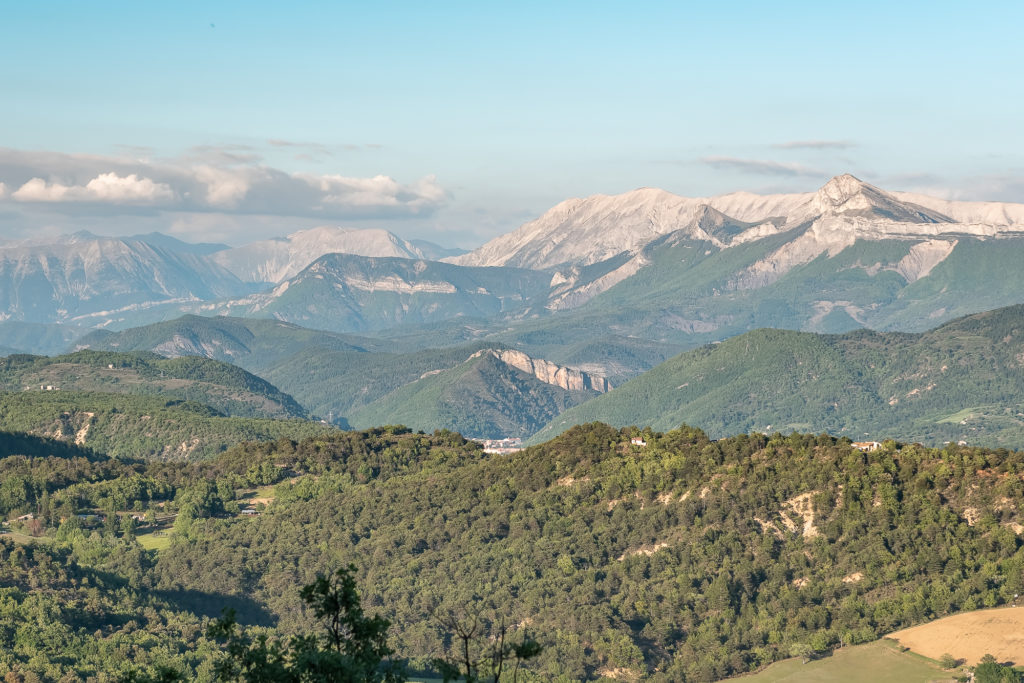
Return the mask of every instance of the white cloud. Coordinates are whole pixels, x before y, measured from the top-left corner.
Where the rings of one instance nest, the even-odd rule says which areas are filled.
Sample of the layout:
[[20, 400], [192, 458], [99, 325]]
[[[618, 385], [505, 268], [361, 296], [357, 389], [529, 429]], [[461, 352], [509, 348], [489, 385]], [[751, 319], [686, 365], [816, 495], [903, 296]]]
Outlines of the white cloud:
[[174, 192], [167, 184], [157, 183], [150, 179], [132, 174], [125, 177], [121, 177], [114, 173], [106, 173], [98, 176], [90, 181], [85, 187], [86, 192], [96, 201], [157, 203], [169, 200], [174, 197]]
[[319, 178], [312, 177], [308, 179], [312, 184], [317, 185], [325, 193], [324, 202], [331, 204], [340, 204], [354, 206], [396, 205], [397, 201], [398, 183], [392, 178], [381, 175], [370, 178], [353, 178], [336, 175], [326, 175]]
[[426, 177], [410, 185], [402, 185], [391, 177], [380, 175], [370, 178], [354, 178], [337, 175], [328, 175], [316, 177], [305, 176], [306, 181], [324, 193], [323, 201], [328, 204], [352, 207], [392, 207], [405, 206], [414, 212], [438, 205], [444, 201], [446, 193], [433, 176]]
[[311, 185], [322, 191], [325, 204], [355, 208], [367, 208], [406, 207], [415, 213], [424, 210], [429, 210], [442, 204], [447, 195], [434, 176], [430, 175], [408, 185], [401, 184], [393, 178], [385, 175], [377, 175], [371, 178], [350, 178], [339, 175], [324, 175], [322, 176], [301, 176]]
[[116, 204], [157, 204], [174, 199], [174, 192], [168, 185], [132, 174], [123, 177], [112, 172], [100, 174], [83, 185], [66, 185], [56, 182], [48, 183], [40, 177], [31, 178], [10, 196], [14, 199], [23, 202], [102, 202]]
[[424, 204], [439, 204], [445, 201], [447, 194], [443, 187], [437, 181], [436, 176], [430, 175], [413, 184], [411, 187], [412, 192], [419, 197], [418, 201]]
[[227, 209], [235, 208], [250, 190], [250, 182], [237, 169], [227, 169], [208, 166], [201, 166], [195, 169], [195, 178], [206, 186], [206, 200], [211, 206]]

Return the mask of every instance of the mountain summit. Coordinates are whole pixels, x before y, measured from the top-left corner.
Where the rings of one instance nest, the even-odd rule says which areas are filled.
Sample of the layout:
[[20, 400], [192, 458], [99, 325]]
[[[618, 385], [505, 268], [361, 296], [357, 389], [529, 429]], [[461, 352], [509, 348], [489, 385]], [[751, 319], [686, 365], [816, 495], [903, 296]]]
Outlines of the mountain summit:
[[815, 193], [806, 204], [796, 211], [796, 216], [789, 219], [790, 224], [824, 216], [842, 215], [881, 219], [895, 222], [916, 223], [949, 223], [953, 220], [942, 214], [908, 202], [901, 201], [892, 195], [849, 174], [843, 174], [833, 178]]

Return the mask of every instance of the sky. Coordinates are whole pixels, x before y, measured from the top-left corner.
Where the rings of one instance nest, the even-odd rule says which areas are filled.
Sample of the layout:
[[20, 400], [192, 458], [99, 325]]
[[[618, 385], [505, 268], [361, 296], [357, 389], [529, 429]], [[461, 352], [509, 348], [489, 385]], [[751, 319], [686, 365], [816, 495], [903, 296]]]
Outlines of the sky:
[[918, 191], [950, 198], [1024, 202], [1024, 40], [1024, 2], [1004, 2], [482, 2], [11, 2], [0, 7], [0, 238], [17, 239], [86, 230], [110, 236], [161, 231], [188, 240], [240, 244], [318, 225], [385, 228], [403, 237], [470, 249], [531, 219], [566, 198], [658, 187], [687, 197], [737, 192], [811, 191], [844, 171], [886, 189]]

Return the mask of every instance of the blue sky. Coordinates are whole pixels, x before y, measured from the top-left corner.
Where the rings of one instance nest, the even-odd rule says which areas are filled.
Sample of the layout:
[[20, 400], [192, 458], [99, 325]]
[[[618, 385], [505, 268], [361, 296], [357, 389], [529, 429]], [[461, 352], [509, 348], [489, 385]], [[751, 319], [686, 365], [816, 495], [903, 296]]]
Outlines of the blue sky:
[[422, 3], [133, 2], [7, 3], [0, 14], [0, 184], [0, 232], [7, 236], [86, 229], [111, 235], [160, 230], [191, 240], [206, 238], [237, 243], [320, 224], [386, 227], [401, 235], [470, 247], [519, 225], [567, 197], [654, 187], [698, 197], [741, 189], [764, 192], [812, 190], [833, 175], [847, 171], [885, 188], [918, 190], [954, 197], [1024, 202], [1024, 42], [1024, 2], [700, 3]]

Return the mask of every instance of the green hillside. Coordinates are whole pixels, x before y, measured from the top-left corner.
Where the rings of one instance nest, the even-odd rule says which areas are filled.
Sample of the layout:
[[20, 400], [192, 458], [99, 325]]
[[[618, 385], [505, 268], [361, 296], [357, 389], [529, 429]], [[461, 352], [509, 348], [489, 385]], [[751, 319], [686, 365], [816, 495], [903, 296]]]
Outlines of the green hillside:
[[[328, 254], [312, 263], [254, 311], [247, 302], [228, 306], [227, 311], [233, 314], [271, 316], [313, 328], [345, 332], [361, 332], [384, 329], [403, 324], [428, 323], [462, 316], [489, 317], [525, 308], [529, 302], [547, 291], [551, 274], [526, 269], [463, 267], [439, 262], [386, 257], [365, 257], [348, 254]], [[367, 283], [382, 283], [368, 288]]]
[[741, 683], [952, 683], [954, 672], [944, 672], [937, 663], [911, 652], [901, 652], [894, 642], [885, 639], [871, 643], [840, 649], [828, 657], [807, 661], [797, 658], [775, 663], [760, 672], [744, 677]]
[[[339, 422], [371, 426], [387, 422], [401, 422], [431, 431], [438, 428], [463, 429], [470, 433], [529, 435], [566, 407], [592, 397], [593, 393], [572, 394], [507, 369], [491, 369], [501, 375], [488, 379], [477, 373], [471, 381], [459, 367], [480, 350], [508, 348], [504, 343], [479, 341], [411, 351], [409, 340], [381, 341], [317, 331], [275, 321], [187, 316], [178, 320], [116, 333], [94, 334], [81, 341], [93, 348], [157, 351], [164, 353], [203, 353], [226, 359], [266, 378], [299, 401], [310, 413]], [[574, 365], [586, 365], [585, 358], [600, 359], [599, 368], [619, 368], [615, 381], [665, 358], [675, 348], [626, 338], [607, 338], [585, 341], [560, 351]], [[473, 397], [473, 404], [458, 405], [461, 391]]]
[[346, 351], [391, 350], [392, 345], [367, 338], [309, 329], [278, 320], [186, 315], [176, 319], [114, 332], [103, 330], [95, 331], [77, 340], [76, 347], [113, 351], [151, 351], [166, 355], [200, 355], [237, 365], [257, 374], [300, 351], [311, 347], [333, 351]]
[[582, 402], [596, 395], [593, 391], [569, 391], [543, 382], [484, 353], [453, 368], [424, 376], [350, 413], [347, 419], [353, 427], [364, 428], [381, 424], [402, 424], [424, 430], [447, 429], [477, 438], [526, 437], [568, 407]]
[[[593, 424], [573, 429], [550, 442], [510, 456], [488, 456], [450, 431], [430, 435], [389, 428], [239, 446], [211, 460], [189, 463], [133, 462], [13, 455], [0, 459], [0, 513], [10, 522], [18, 547], [0, 537], [0, 637], [17, 633], [18, 647], [0, 649], [0, 669], [38, 672], [52, 679], [135, 663], [151, 672], [158, 662], [173, 667], [189, 680], [210, 681], [219, 652], [202, 634], [221, 606], [233, 606], [244, 623], [263, 625], [279, 636], [312, 629], [312, 616], [298, 608], [297, 589], [320, 574], [352, 562], [367, 612], [389, 618], [391, 643], [413, 669], [429, 676], [428, 659], [444, 651], [447, 633], [437, 614], [485, 615], [529, 630], [545, 649], [528, 667], [531, 680], [642, 679], [661, 683], [716, 680], [785, 659], [797, 648], [826, 655], [834, 648], [873, 641], [885, 633], [952, 613], [1005, 604], [1024, 589], [1024, 544], [1016, 531], [1022, 523], [1024, 453], [952, 446], [943, 450], [891, 443], [869, 454], [825, 435], [741, 435], [713, 442], [697, 429], [642, 433], [646, 447], [629, 444], [637, 432]], [[252, 498], [257, 486], [267, 506], [260, 515], [238, 515], [239, 500]], [[165, 534], [160, 551], [143, 551], [137, 541], [155, 525]], [[99, 510], [108, 517], [91, 533], [75, 515]], [[159, 513], [139, 527], [126, 513]], [[35, 511], [36, 520], [15, 521], [24, 511]], [[32, 637], [41, 622], [48, 637]]]
[[265, 371], [266, 378], [293, 391], [312, 412], [319, 415], [349, 416], [362, 407], [380, 399], [416, 381], [427, 373], [446, 371], [464, 363], [477, 351], [487, 348], [504, 348], [501, 344], [472, 343], [466, 345], [401, 353], [342, 351], [332, 351], [321, 348], [306, 348]]
[[282, 420], [235, 417], [226, 417], [204, 404], [153, 397], [110, 393], [95, 393], [64, 391], [0, 392], [0, 430], [28, 433], [86, 447], [112, 457], [147, 458], [178, 460], [208, 458], [242, 441], [275, 440], [281, 438], [299, 438], [335, 431], [327, 425], [298, 419]]
[[824, 431], [861, 440], [905, 439], [937, 444], [951, 440], [995, 446], [1024, 447], [1024, 306], [1015, 306], [959, 319], [921, 334], [878, 333], [863, 330], [840, 335], [823, 335], [775, 330], [759, 330], [682, 354], [602, 396], [563, 413], [532, 438], [539, 442], [573, 425], [600, 419], [616, 425], [650, 425], [659, 430], [683, 423], [703, 424], [714, 437], [741, 431]]
[[410, 344], [307, 329], [281, 321], [240, 318], [185, 316], [176, 320], [113, 333], [94, 333], [80, 340], [80, 345], [95, 349], [134, 351], [152, 351], [166, 355], [207, 356], [228, 362], [260, 375], [291, 395], [314, 415], [342, 419], [353, 410], [379, 399], [432, 371], [449, 369], [461, 364], [481, 348], [503, 348], [501, 344], [472, 343], [435, 349], [410, 349]]
[[188, 400], [206, 404], [224, 414], [245, 417], [280, 418], [306, 418], [306, 412], [294, 399], [265, 380], [227, 363], [195, 356], [169, 359], [150, 353], [119, 353], [84, 350], [56, 357], [16, 355], [0, 359], [0, 386], [11, 392], [36, 392], [47, 389], [69, 392], [101, 392], [157, 396], [181, 401]]

